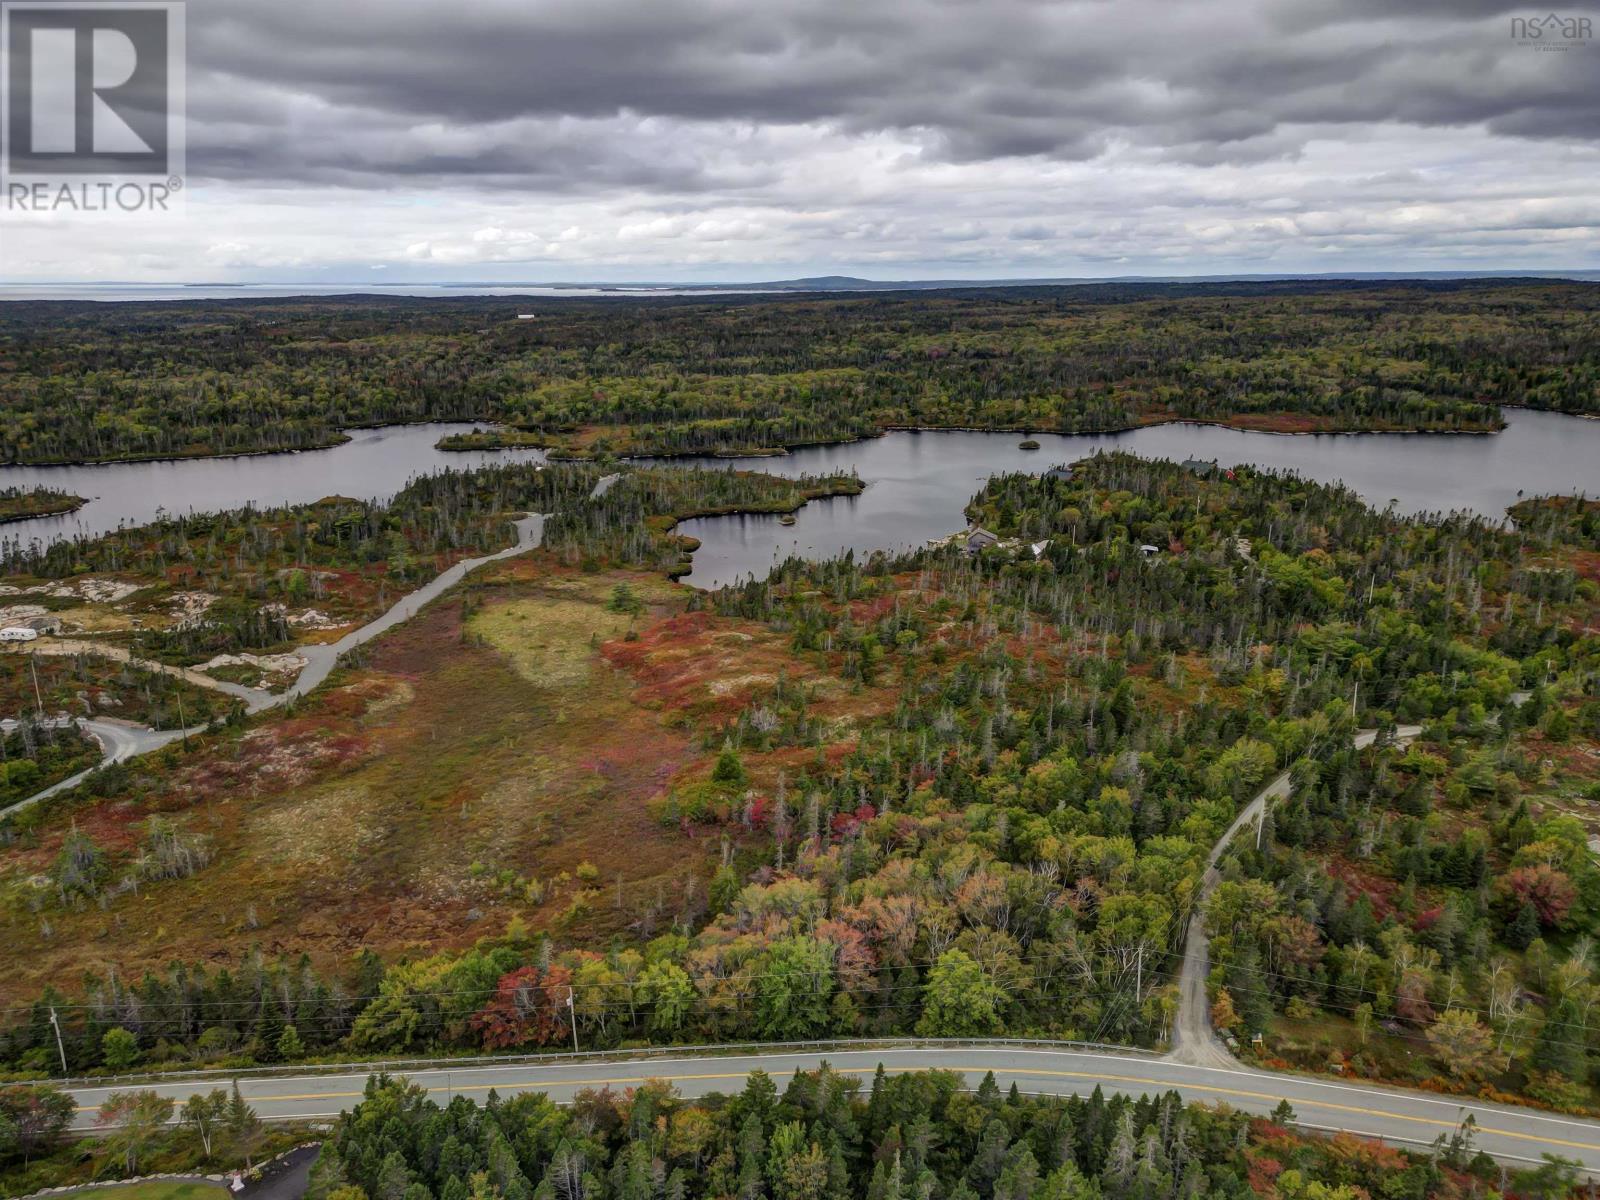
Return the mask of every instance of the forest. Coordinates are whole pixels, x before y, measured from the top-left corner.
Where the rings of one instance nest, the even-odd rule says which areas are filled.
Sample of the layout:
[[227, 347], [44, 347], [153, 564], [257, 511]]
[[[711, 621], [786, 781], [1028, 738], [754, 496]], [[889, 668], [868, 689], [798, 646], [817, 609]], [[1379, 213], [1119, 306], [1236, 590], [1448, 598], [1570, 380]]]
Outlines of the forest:
[[73, 1101], [55, 1088], [0, 1088], [0, 1117], [16, 1135], [0, 1143], [0, 1188], [19, 1195], [57, 1180], [78, 1183], [158, 1170], [184, 1175], [237, 1170], [254, 1179], [265, 1159], [310, 1137], [326, 1138], [310, 1167], [309, 1200], [669, 1200], [770, 1197], [774, 1200], [1194, 1200], [1216, 1197], [1282, 1200], [1487, 1200], [1502, 1196], [1549, 1200], [1568, 1195], [1576, 1179], [1572, 1167], [1557, 1160], [1511, 1170], [1476, 1151], [1470, 1121], [1423, 1149], [1399, 1149], [1341, 1134], [1326, 1138], [1303, 1128], [1286, 1102], [1265, 1118], [1158, 1095], [1023, 1096], [1014, 1085], [1003, 1093], [990, 1072], [975, 1086], [954, 1072], [875, 1072], [869, 1081], [824, 1065], [780, 1080], [757, 1070], [735, 1091], [687, 1101], [670, 1083], [656, 1079], [624, 1090], [582, 1089], [568, 1105], [531, 1091], [505, 1097], [491, 1090], [481, 1106], [458, 1093], [443, 1107], [401, 1075], [370, 1075], [360, 1100], [324, 1131], [265, 1123], [233, 1085], [194, 1095], [182, 1105], [137, 1087], [111, 1094], [102, 1107], [103, 1137], [76, 1145], [63, 1136]]
[[343, 299], [97, 305], [28, 302], [0, 305], [0, 462], [47, 463], [248, 453], [335, 445], [356, 425], [449, 419], [505, 423], [506, 429], [446, 439], [447, 447], [539, 443], [567, 455], [761, 452], [806, 443], [855, 439], [895, 426], [971, 426], [1081, 433], [1183, 418], [1282, 431], [1365, 429], [1496, 430], [1502, 403], [1586, 414], [1600, 411], [1594, 284], [1509, 280], [1359, 284], [1104, 285], [822, 297], [465, 300]]
[[[991, 478], [967, 510], [1003, 541], [972, 557], [954, 548], [783, 564], [768, 578], [706, 595], [668, 583], [686, 549], [670, 528], [685, 513], [800, 501], [802, 488], [724, 472], [630, 469], [594, 496], [595, 466], [555, 464], [529, 478], [562, 495], [539, 553], [495, 567], [411, 632], [399, 631], [351, 664], [309, 708], [121, 768], [82, 793], [0, 824], [10, 866], [0, 876], [0, 920], [9, 943], [31, 951], [0, 983], [11, 1006], [0, 1057], [26, 1073], [53, 1069], [52, 1004], [73, 1070], [101, 1067], [112, 1043], [146, 1063], [233, 1063], [543, 1045], [562, 1038], [569, 989], [584, 1044], [1008, 1033], [1162, 1045], [1176, 1007], [1175, 973], [1206, 850], [1266, 779], [1289, 767], [1295, 783], [1257, 852], [1245, 847], [1211, 904], [1213, 1020], [1252, 1057], [1585, 1111], [1592, 1108], [1600, 873], [1586, 847], [1600, 733], [1597, 560], [1581, 526], [1552, 520], [1525, 534], [1459, 515], [1407, 519], [1369, 509], [1350, 491], [1244, 467], [1218, 475], [1114, 453], [1057, 475]], [[299, 852], [364, 839], [333, 892], [279, 849], [287, 827]], [[1353, 750], [1355, 729], [1420, 723], [1422, 738]], [[357, 954], [324, 927], [331, 914], [367, 930]], [[426, 887], [427, 911], [398, 924], [395, 907]]]
[[[703, 1197], [860, 1198], [871, 1200], [1183, 1200], [1270, 1195], [1289, 1200], [1356, 1200], [1377, 1195], [1433, 1200], [1499, 1195], [1500, 1170], [1460, 1138], [1443, 1138], [1437, 1159], [1343, 1137], [1327, 1140], [1295, 1131], [1286, 1105], [1270, 1120], [1183, 1103], [1177, 1095], [1049, 1098], [1002, 1092], [990, 1075], [972, 1092], [954, 1072], [877, 1073], [869, 1083], [823, 1068], [780, 1081], [757, 1071], [738, 1093], [690, 1103], [661, 1081], [619, 1092], [587, 1091], [565, 1108], [539, 1093], [490, 1098], [482, 1107], [459, 1095], [443, 1108], [402, 1078], [373, 1076], [360, 1103], [340, 1118], [313, 1171], [310, 1200], [350, 1200], [394, 1196], [409, 1200], [698, 1200]], [[1519, 1171], [1512, 1181], [1523, 1196], [1561, 1195], [1562, 1170]]]

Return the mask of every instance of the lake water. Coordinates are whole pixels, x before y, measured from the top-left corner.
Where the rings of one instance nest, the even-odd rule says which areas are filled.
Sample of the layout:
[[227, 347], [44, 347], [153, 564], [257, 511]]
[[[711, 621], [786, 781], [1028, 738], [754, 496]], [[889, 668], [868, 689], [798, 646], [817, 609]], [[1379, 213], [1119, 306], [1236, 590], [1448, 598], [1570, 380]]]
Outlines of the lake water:
[[[1103, 435], [1034, 435], [1043, 448], [1024, 452], [1020, 433], [900, 432], [845, 445], [805, 448], [781, 457], [669, 460], [725, 468], [745, 467], [787, 475], [856, 470], [869, 487], [860, 495], [813, 502], [802, 509], [791, 527], [770, 516], [721, 517], [688, 521], [680, 529], [703, 541], [687, 583], [710, 588], [765, 570], [790, 552], [813, 556], [916, 546], [963, 526], [962, 508], [992, 472], [1041, 471], [1104, 449], [1126, 450], [1152, 457], [1216, 459], [1226, 467], [1244, 462], [1291, 470], [1324, 482], [1343, 481], [1380, 508], [1393, 499], [1401, 512], [1468, 510], [1498, 519], [1520, 494], [1600, 492], [1600, 421], [1507, 409], [1508, 429], [1497, 435], [1348, 435], [1280, 436], [1193, 425], [1171, 425]], [[434, 448], [440, 436], [472, 424], [438, 423], [350, 431], [351, 441], [335, 448], [290, 454], [80, 466], [0, 468], [0, 487], [46, 485], [92, 499], [78, 513], [0, 526], [0, 538], [24, 542], [106, 532], [171, 513], [310, 502], [332, 494], [385, 501], [418, 474], [510, 461], [543, 461], [540, 450], [449, 453]]]
[[147, 524], [159, 515], [231, 509], [254, 503], [257, 507], [309, 503], [334, 494], [362, 500], [389, 500], [413, 477], [453, 467], [459, 469], [513, 461], [545, 461], [542, 450], [447, 452], [434, 448], [443, 435], [483, 426], [470, 423], [432, 423], [347, 431], [351, 441], [328, 449], [251, 456], [69, 466], [0, 466], [0, 487], [49, 487], [86, 498], [91, 502], [72, 514], [0, 525], [0, 538], [25, 544], [85, 534], [93, 537], [126, 525]]
[[851, 548], [858, 553], [916, 546], [964, 527], [963, 508], [990, 474], [1013, 471], [1039, 472], [1102, 450], [1123, 450], [1150, 457], [1216, 459], [1223, 467], [1246, 463], [1293, 471], [1322, 482], [1342, 481], [1380, 509], [1394, 499], [1399, 512], [1469, 510], [1498, 520], [1522, 494], [1600, 492], [1600, 421], [1508, 408], [1506, 430], [1494, 435], [1360, 434], [1293, 436], [1254, 433], [1201, 425], [1175, 424], [1102, 435], [1031, 435], [1043, 445], [1036, 451], [1021, 450], [1019, 433], [903, 432], [855, 443], [800, 449], [780, 458], [702, 459], [698, 463], [766, 470], [787, 475], [856, 470], [868, 486], [861, 495], [812, 502], [800, 510], [792, 527], [764, 515], [717, 517], [684, 522], [679, 531], [702, 540], [686, 583], [709, 589], [765, 572], [788, 554], [825, 558]]

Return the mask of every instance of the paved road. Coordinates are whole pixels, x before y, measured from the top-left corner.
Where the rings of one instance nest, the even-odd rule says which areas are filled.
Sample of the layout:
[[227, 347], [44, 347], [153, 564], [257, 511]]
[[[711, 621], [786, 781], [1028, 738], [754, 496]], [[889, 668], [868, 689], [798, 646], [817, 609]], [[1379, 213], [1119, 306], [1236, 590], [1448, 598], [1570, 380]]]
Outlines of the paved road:
[[[1245, 1069], [1197, 1066], [1133, 1052], [1060, 1050], [996, 1044], [985, 1047], [911, 1047], [672, 1057], [457, 1067], [406, 1072], [442, 1103], [458, 1092], [481, 1102], [493, 1088], [503, 1095], [538, 1089], [563, 1102], [581, 1088], [634, 1087], [648, 1079], [669, 1079], [688, 1097], [739, 1090], [750, 1070], [765, 1069], [782, 1083], [793, 1070], [814, 1068], [823, 1060], [848, 1073], [869, 1077], [880, 1062], [892, 1073], [940, 1068], [961, 1071], [973, 1087], [991, 1069], [1001, 1087], [1042, 1094], [1086, 1094], [1099, 1085], [1109, 1092], [1140, 1094], [1176, 1090], [1187, 1099], [1264, 1114], [1286, 1099], [1304, 1125], [1423, 1146], [1454, 1130], [1469, 1112], [1478, 1124], [1476, 1145], [1497, 1157], [1537, 1163], [1543, 1153], [1560, 1154], [1600, 1173], [1600, 1122], [1372, 1086]], [[365, 1072], [241, 1079], [240, 1088], [262, 1117], [272, 1120], [330, 1118], [360, 1101]], [[92, 1128], [96, 1111], [111, 1088], [75, 1088], [78, 1128]], [[156, 1090], [178, 1099], [228, 1083], [212, 1079], [162, 1082]]]
[[[1221, 879], [1218, 863], [1230, 845], [1245, 829], [1259, 826], [1270, 800], [1287, 798], [1290, 793], [1290, 771], [1281, 772], [1247, 805], [1211, 850], [1188, 927], [1179, 981], [1179, 1009], [1174, 1021], [1171, 1058], [1178, 1062], [1232, 1070], [1241, 1067], [1212, 1029], [1206, 981], [1209, 970], [1209, 942], [1205, 927], [1205, 907]], [[1398, 727], [1395, 741], [1405, 744], [1420, 735], [1422, 726], [1412, 725]], [[1357, 749], [1367, 748], [1376, 741], [1377, 729], [1360, 730], [1353, 739]]]

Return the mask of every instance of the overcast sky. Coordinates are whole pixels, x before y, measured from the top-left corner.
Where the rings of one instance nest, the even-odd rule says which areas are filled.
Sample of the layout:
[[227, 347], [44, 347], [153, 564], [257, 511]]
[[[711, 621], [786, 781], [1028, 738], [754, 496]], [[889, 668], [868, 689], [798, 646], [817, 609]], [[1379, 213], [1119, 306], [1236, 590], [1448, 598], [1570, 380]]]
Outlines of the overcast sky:
[[[884, 278], [1600, 267], [1600, 39], [1551, 53], [1514, 41], [1511, 17], [1548, 12], [1482, 0], [1100, 0], [1084, 3], [1002, 0], [194, 0], [189, 5], [187, 215], [5, 221], [0, 227], [0, 277], [10, 280], [743, 280], [838, 272]], [[1556, 11], [1600, 21], [1595, 5]]]

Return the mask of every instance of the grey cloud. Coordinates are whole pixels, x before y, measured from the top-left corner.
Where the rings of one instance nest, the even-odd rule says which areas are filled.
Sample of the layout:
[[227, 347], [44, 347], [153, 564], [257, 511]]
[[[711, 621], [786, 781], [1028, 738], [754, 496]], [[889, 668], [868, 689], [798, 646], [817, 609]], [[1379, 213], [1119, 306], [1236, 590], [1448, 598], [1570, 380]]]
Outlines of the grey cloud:
[[[1488, 0], [1412, 4], [1398, 19], [1381, 0], [1204, 0], [1180, 5], [1151, 0], [1066, 5], [1022, 0], [923, 0], [870, 4], [854, 0], [717, 0], [470, 2], [280, 0], [271, 4], [192, 5], [190, 19], [195, 167], [227, 177], [367, 183], [428, 177], [562, 190], [626, 186], [690, 192], [756, 186], [764, 174], [712, 153], [712, 143], [737, 146], [737, 128], [815, 125], [858, 137], [891, 132], [920, 146], [922, 157], [963, 163], [1027, 155], [1069, 161], [1095, 158], [1118, 141], [1198, 166], [1291, 156], [1320, 126], [1398, 122], [1438, 128], [1479, 124], [1517, 138], [1593, 139], [1600, 128], [1600, 45], [1560, 55], [1512, 46], [1503, 19], [1516, 9]], [[320, 129], [289, 117], [296, 100], [320, 106]], [[441, 150], [449, 130], [477, 132]], [[715, 126], [704, 146], [686, 128]], [[652, 139], [639, 129], [653, 118], [663, 123]]]

